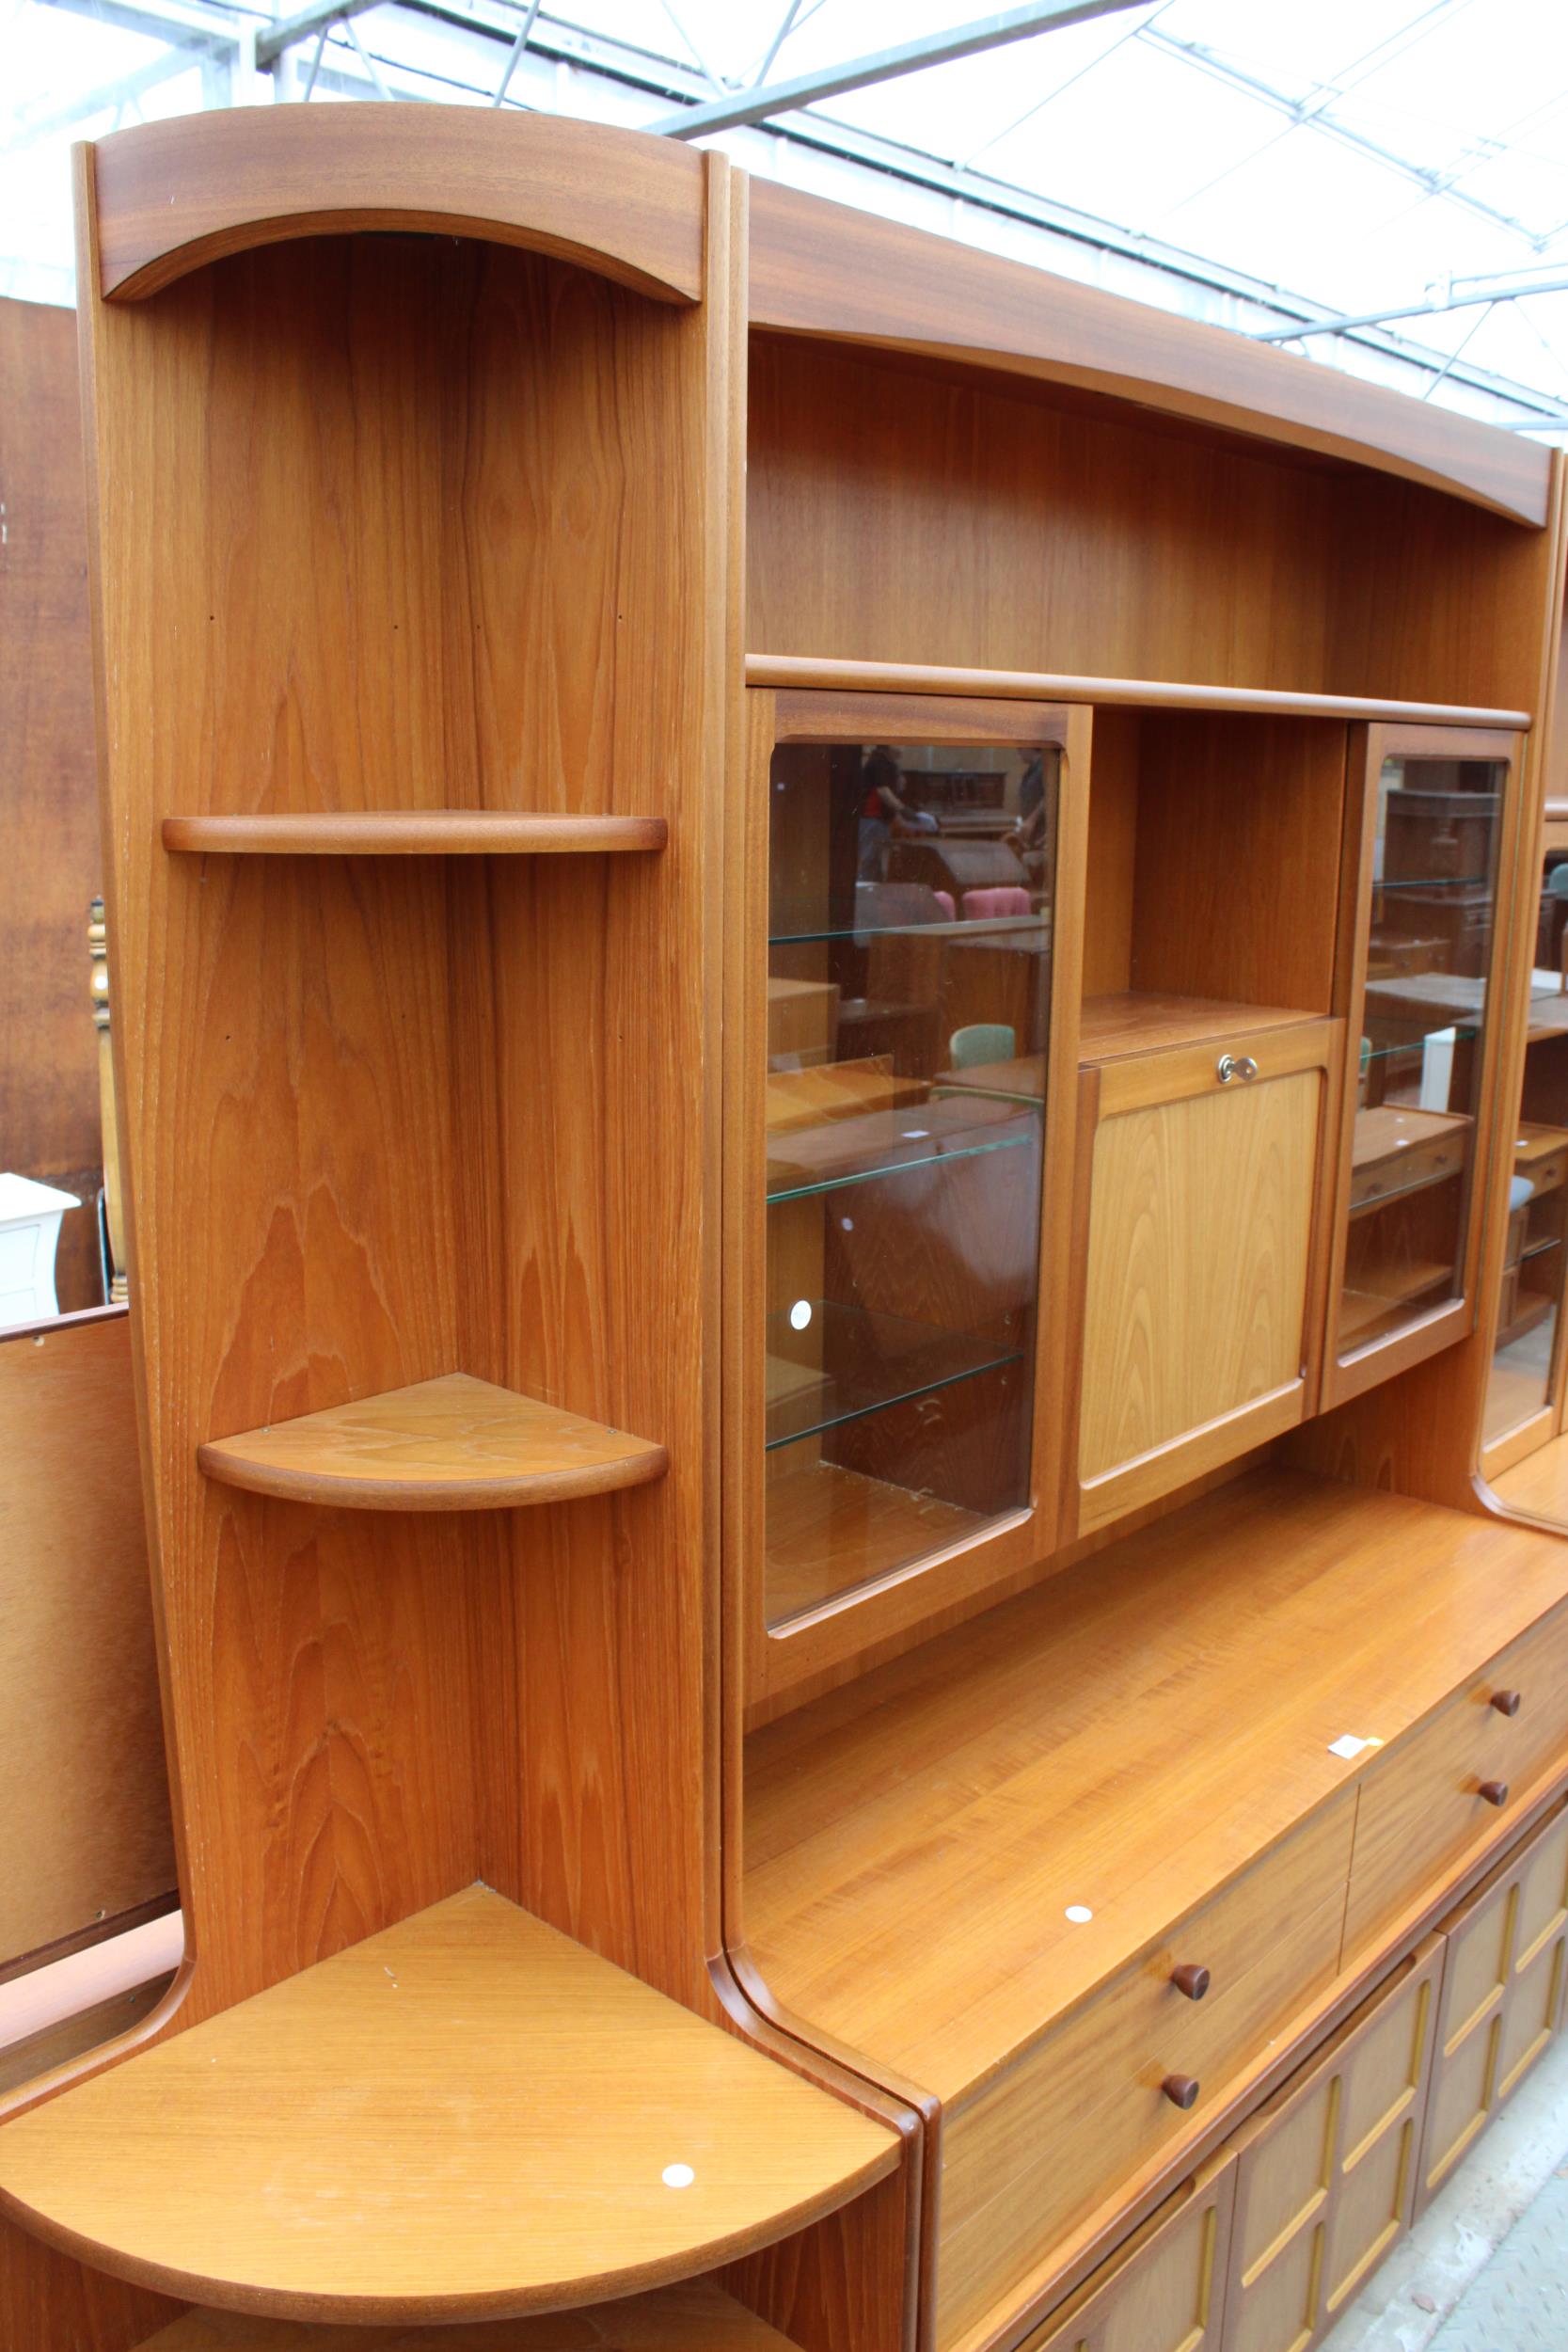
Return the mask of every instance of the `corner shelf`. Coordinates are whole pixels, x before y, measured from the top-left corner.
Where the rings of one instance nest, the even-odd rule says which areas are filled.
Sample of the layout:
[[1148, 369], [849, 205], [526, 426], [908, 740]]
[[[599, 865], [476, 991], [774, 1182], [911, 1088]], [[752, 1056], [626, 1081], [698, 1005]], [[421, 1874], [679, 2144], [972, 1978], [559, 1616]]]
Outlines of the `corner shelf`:
[[216, 2307], [311, 2321], [451, 2323], [596, 2303], [699, 2275], [821, 2217], [895, 2168], [895, 2136], [483, 1886], [474, 1886], [139, 2053], [0, 2128], [0, 2202], [29, 2230], [110, 2273]]
[[164, 818], [161, 828], [162, 846], [171, 853], [306, 855], [546, 854], [659, 851], [667, 845], [668, 826], [665, 818], [446, 809], [323, 812], [295, 815], [215, 815]]
[[465, 1374], [453, 1374], [203, 1444], [198, 1450], [198, 1466], [212, 1479], [263, 1494], [299, 1502], [383, 1510], [458, 1510], [510, 1507], [576, 1499], [644, 1484], [663, 1476], [670, 1463], [666, 1448]]

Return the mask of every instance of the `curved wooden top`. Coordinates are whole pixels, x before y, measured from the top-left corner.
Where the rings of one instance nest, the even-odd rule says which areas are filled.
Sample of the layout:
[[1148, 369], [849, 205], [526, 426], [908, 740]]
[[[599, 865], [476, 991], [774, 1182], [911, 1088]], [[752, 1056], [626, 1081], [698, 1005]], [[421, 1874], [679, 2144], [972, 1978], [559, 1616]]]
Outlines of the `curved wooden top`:
[[697, 2275], [807, 2225], [895, 2168], [896, 2137], [486, 1889], [475, 1886], [135, 2057], [0, 2128], [0, 2203], [32, 2232], [113, 2273], [207, 2305], [302, 2320], [450, 2322], [594, 2303]]
[[168, 852], [303, 855], [546, 854], [657, 851], [667, 846], [668, 820], [660, 817], [509, 812], [451, 809], [167, 817], [162, 821], [161, 841]]
[[683, 144], [559, 118], [452, 106], [254, 107], [167, 119], [109, 135], [91, 147], [101, 293], [124, 299], [148, 295], [209, 262], [263, 245], [313, 235], [395, 230], [474, 236], [564, 258], [655, 298], [695, 303], [701, 294], [705, 213], [703, 158]]
[[1138, 404], [1402, 475], [1539, 527], [1546, 518], [1551, 452], [1515, 436], [1248, 340], [930, 233], [884, 220], [758, 179], [750, 196], [750, 297], [752, 325], [963, 361], [1123, 397]]
[[206, 1475], [226, 1484], [287, 1500], [366, 1509], [454, 1510], [510, 1507], [578, 1499], [648, 1483], [664, 1475], [670, 1462], [665, 1447], [461, 1373], [454, 1374], [200, 1445], [197, 1460]]

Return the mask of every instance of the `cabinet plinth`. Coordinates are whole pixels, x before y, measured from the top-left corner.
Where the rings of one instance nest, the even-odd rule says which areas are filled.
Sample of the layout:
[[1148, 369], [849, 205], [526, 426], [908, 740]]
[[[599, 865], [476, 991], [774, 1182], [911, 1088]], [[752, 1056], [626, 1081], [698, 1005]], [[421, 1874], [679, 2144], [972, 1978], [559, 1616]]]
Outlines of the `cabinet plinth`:
[[649, 1483], [664, 1475], [670, 1462], [665, 1447], [465, 1375], [455, 1374], [200, 1445], [197, 1455], [202, 1471], [222, 1483], [287, 1500], [380, 1510], [466, 1510], [554, 1502]]

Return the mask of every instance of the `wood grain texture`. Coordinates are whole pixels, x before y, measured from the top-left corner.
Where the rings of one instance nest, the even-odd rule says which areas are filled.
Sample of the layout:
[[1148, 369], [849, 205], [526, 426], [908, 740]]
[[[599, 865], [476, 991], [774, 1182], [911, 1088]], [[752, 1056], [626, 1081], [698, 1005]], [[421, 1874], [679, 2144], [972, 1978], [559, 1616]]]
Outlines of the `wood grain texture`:
[[[1254, 1472], [1098, 1553], [1092, 1573], [1053, 1581], [753, 1735], [749, 1744], [746, 1922], [753, 1959], [781, 2004], [942, 2096], [954, 2097], [993, 2073], [1045, 2026], [1260, 1855], [1372, 1760], [1346, 1764], [1327, 1745], [1346, 1731], [1392, 1742], [1568, 1595], [1568, 1548], [1551, 1537], [1399, 1498], [1275, 1472]], [[1066, 1922], [1062, 1904], [1081, 1899], [1092, 1922]]]
[[1286, 1027], [1309, 1020], [1308, 1012], [1240, 1001], [1140, 990], [1085, 996], [1081, 1019], [1081, 1063], [1087, 1065], [1200, 1043], [1226, 1050], [1238, 1035], [1266, 1027]]
[[[722, 589], [732, 441], [715, 389], [730, 361], [726, 200], [705, 240], [702, 304], [650, 303], [594, 274], [504, 246], [416, 237], [314, 237], [232, 256], [171, 282], [154, 302], [88, 304], [112, 951], [149, 1484], [183, 1831], [182, 1884], [197, 1958], [178, 2019], [192, 2023], [480, 1878], [695, 2007], [711, 2009], [705, 1957], [714, 1948], [712, 1589], [705, 1547], [706, 1325], [717, 1279], [717, 1232], [696, 1213], [714, 1118], [708, 910], [722, 700], [705, 617]], [[453, 1367], [670, 1449], [671, 1474], [636, 1491], [507, 1515], [362, 1515], [254, 1497], [200, 1477], [202, 1442], [443, 1375]], [[505, 814], [660, 817], [671, 844], [658, 859], [166, 857], [163, 818], [436, 813], [453, 805]], [[398, 126], [439, 161], [446, 135], [422, 110]], [[689, 199], [701, 234], [704, 187], [727, 185], [722, 158], [704, 158]], [[88, 202], [84, 285], [98, 282]]]
[[[5, 1168], [53, 1183], [91, 1204], [103, 1164], [94, 1043], [87, 1003], [87, 912], [102, 873], [96, 800], [79, 397], [72, 321], [57, 308], [0, 299], [0, 499], [7, 532], [0, 546], [0, 641], [8, 648], [0, 683], [0, 823], [12, 849], [0, 882], [0, 1131]], [[94, 1214], [89, 1206], [64, 1219], [55, 1264], [61, 1311], [81, 1311], [102, 1300]]]
[[658, 1479], [670, 1466], [665, 1448], [463, 1375], [455, 1374], [199, 1446], [197, 1458], [205, 1475], [230, 1486], [295, 1502], [380, 1510], [500, 1509], [606, 1493]]
[[142, 297], [214, 260], [277, 241], [367, 230], [478, 237], [574, 261], [648, 296], [695, 303], [703, 292], [703, 161], [677, 142], [650, 139], [547, 115], [503, 115], [453, 106], [422, 108], [416, 137], [403, 110], [325, 124], [320, 117], [261, 106], [181, 118], [111, 134], [92, 148], [101, 248], [92, 282], [105, 296]]
[[1478, 708], [1460, 704], [1414, 702], [1222, 684], [1197, 684], [1130, 675], [1092, 675], [870, 659], [847, 659], [755, 650], [746, 655], [747, 684], [790, 691], [861, 693], [886, 698], [908, 692], [953, 697], [1023, 698], [1090, 704], [1113, 709], [1181, 711], [1208, 719], [1213, 714], [1526, 728], [1532, 723], [1529, 711]]
[[1085, 388], [1430, 483], [1528, 522], [1544, 521], [1549, 464], [1542, 453], [1447, 411], [1410, 418], [1400, 396], [1357, 381], [1324, 386], [1315, 364], [975, 248], [763, 181], [753, 192], [750, 280], [751, 315], [755, 326], [914, 352], [936, 353]]
[[1140, 723], [1139, 787], [1131, 977], [1133, 988], [1298, 1007], [1321, 1015], [1337, 1009], [1334, 1000], [1348, 728], [1297, 718], [1146, 711]]
[[[1568, 1612], [1559, 1610], [1543, 1618], [1471, 1676], [1416, 1729], [1370, 1766], [1364, 1780], [1345, 1928], [1347, 1952], [1374, 1941], [1427, 1884], [1449, 1874], [1456, 1861], [1486, 1838], [1497, 1818], [1479, 1793], [1485, 1783], [1496, 1782], [1511, 1792], [1500, 1817], [1507, 1826], [1540, 1773], [1550, 1769], [1568, 1747]], [[1521, 1704], [1513, 1717], [1503, 1716], [1491, 1703], [1498, 1689], [1521, 1692]]]
[[163, 846], [172, 853], [315, 855], [523, 854], [571, 854], [660, 850], [668, 841], [668, 820], [659, 817], [575, 816], [446, 809], [309, 815], [165, 818], [161, 829]]
[[0, 1426], [5, 1427], [8, 1466], [0, 1499], [0, 1764], [9, 1792], [0, 1841], [0, 1964], [71, 1938], [112, 1932], [119, 1915], [171, 1895], [175, 1869], [139, 1478], [129, 1330], [123, 1313], [113, 1312], [0, 1341]]
[[1307, 1277], [1323, 1089], [1322, 1072], [1304, 1071], [1178, 1100], [1123, 1111], [1103, 1108], [1094, 1153], [1078, 1470], [1085, 1487], [1181, 1437], [1301, 1383]]
[[[1323, 1994], [1337, 1976], [1354, 1800], [1348, 1790], [1140, 1960], [1112, 1978], [979, 2091], [944, 2110], [944, 2186], [938, 2274], [938, 2343], [946, 2345], [981, 2333], [1007, 2309], [1030, 2273], [1088, 2215], [1114, 2202], [1124, 2185], [1198, 2139], [1306, 2003]], [[1179, 1951], [1207, 1956], [1214, 1981], [1201, 2005], [1185, 2000], [1170, 1982]], [[1162, 2089], [1171, 2074], [1185, 2075], [1197, 2087], [1188, 2108], [1177, 2107]]]
[[[567, 2307], [689, 2276], [813, 2220], [895, 2167], [898, 2142], [887, 2132], [482, 1887], [472, 1888], [178, 2036], [8, 2125], [0, 2144], [0, 2201], [39, 2233], [134, 2280], [223, 2307], [299, 2319], [448, 2321]], [[662, 2177], [677, 2162], [694, 2175], [684, 2187]]]
[[0, 2213], [0, 2339], [11, 2352], [137, 2352], [150, 2333], [178, 2316], [177, 2302], [89, 2268], [26, 2233]]
[[[568, 2312], [470, 2325], [460, 2339], [461, 2352], [788, 2352], [787, 2340], [709, 2280], [699, 2280]], [[334, 2327], [212, 2312], [192, 2312], [148, 2340], [138, 2352], [343, 2352], [343, 2331]], [[454, 2352], [448, 2330], [395, 2326], [356, 2330], [351, 2352]]]

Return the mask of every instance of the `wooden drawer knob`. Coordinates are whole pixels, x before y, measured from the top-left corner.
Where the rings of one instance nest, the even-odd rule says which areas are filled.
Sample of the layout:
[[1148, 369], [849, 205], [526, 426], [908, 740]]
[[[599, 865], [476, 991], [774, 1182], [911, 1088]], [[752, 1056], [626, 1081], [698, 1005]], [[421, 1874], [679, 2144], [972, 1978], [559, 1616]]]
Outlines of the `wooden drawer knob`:
[[1498, 1780], [1489, 1780], [1480, 1784], [1477, 1793], [1485, 1803], [1499, 1808], [1507, 1804], [1510, 1792], [1509, 1783]]
[[1180, 2109], [1190, 2110], [1197, 2100], [1200, 2086], [1197, 2080], [1190, 2076], [1173, 2074], [1165, 2077], [1161, 2086], [1164, 2095]]
[[1512, 1718], [1518, 1714], [1521, 1705], [1521, 1692], [1516, 1690], [1498, 1690], [1491, 1695], [1490, 1706], [1505, 1717]]
[[1206, 1967], [1193, 1963], [1181, 1963], [1173, 1968], [1170, 1982], [1186, 1997], [1195, 2001], [1201, 2000], [1209, 1991], [1211, 1983], [1210, 1972]]

